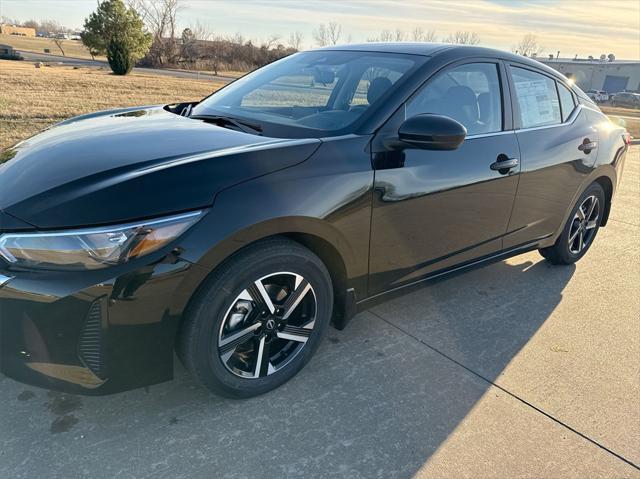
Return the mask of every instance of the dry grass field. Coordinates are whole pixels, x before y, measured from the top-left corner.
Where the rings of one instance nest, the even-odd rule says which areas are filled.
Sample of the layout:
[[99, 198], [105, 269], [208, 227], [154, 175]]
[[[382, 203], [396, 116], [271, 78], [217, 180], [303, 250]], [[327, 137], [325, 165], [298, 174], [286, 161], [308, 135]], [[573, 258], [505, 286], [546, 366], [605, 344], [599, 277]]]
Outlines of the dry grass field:
[[93, 111], [124, 106], [129, 106], [176, 102], [200, 99], [220, 87], [222, 83], [201, 80], [181, 79], [154, 75], [132, 74], [125, 77], [114, 76], [109, 70], [90, 69], [86, 68], [78, 69], [56, 66], [37, 68], [31, 63], [0, 60], [0, 151], [20, 140], [30, 136], [50, 125], [70, 117]]
[[[26, 37], [14, 35], [0, 34], [0, 44], [10, 45], [15, 49], [24, 51], [40, 53], [44, 53], [47, 48], [51, 54], [58, 55], [63, 55], [59, 47], [54, 43], [53, 39], [33, 37]], [[70, 57], [91, 59], [91, 56], [87, 48], [83, 45], [81, 41], [75, 40], [62, 40], [61, 43], [65, 55]], [[105, 60], [105, 57], [96, 57], [96, 59]]]

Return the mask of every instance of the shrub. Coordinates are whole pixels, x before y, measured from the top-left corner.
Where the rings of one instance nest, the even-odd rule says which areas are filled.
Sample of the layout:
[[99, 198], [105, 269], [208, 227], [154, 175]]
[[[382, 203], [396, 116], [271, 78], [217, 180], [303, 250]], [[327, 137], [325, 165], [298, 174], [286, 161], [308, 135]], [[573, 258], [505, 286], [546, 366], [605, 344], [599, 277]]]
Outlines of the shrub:
[[133, 68], [134, 62], [124, 42], [116, 40], [111, 40], [107, 48], [107, 59], [114, 74], [119, 75], [127, 75]]
[[97, 10], [85, 19], [84, 30], [81, 36], [83, 42], [89, 49], [92, 55], [105, 53], [115, 74], [124, 75], [130, 72], [135, 62], [144, 56], [150, 48], [152, 38], [150, 34], [144, 30], [143, 22], [135, 10], [126, 6], [122, 0], [104, 0], [99, 2]]

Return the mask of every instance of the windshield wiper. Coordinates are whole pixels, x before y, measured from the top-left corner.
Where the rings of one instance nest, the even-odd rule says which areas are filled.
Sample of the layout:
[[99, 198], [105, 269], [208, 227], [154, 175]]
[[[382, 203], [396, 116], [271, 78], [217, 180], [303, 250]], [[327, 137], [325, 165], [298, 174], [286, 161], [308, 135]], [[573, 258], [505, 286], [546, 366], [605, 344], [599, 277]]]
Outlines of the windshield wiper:
[[223, 127], [231, 125], [243, 132], [251, 134], [255, 134], [262, 135], [262, 127], [258, 124], [226, 116], [218, 115], [191, 115], [189, 118], [211, 122]]

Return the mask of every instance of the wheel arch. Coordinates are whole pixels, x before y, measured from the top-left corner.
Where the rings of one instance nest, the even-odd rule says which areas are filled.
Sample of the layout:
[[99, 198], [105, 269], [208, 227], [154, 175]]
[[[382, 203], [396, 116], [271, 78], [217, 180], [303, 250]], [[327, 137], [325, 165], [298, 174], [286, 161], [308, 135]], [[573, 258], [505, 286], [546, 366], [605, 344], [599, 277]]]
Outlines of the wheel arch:
[[302, 245], [318, 256], [328, 269], [332, 282], [334, 297], [334, 305], [332, 323], [341, 330], [352, 315], [355, 304], [349, 304], [355, 301], [355, 297], [348, 293], [349, 283], [347, 277], [347, 272], [344, 260], [337, 248], [325, 239], [309, 233], [293, 232], [279, 235], [290, 239]]
[[563, 220], [560, 224], [558, 229], [552, 237], [551, 245], [560, 236], [572, 210], [577, 201], [590, 185], [594, 183], [598, 183], [604, 189], [606, 201], [602, 226], [606, 225], [609, 213], [617, 176], [615, 168], [612, 165], [607, 164], [598, 166], [590, 174], [586, 176], [581, 185], [577, 190], [567, 208], [564, 215]]
[[363, 296], [366, 291], [366, 274], [358, 271], [362, 268], [355, 259], [357, 254], [340, 232], [329, 223], [320, 219], [307, 217], [271, 219], [248, 227], [229, 235], [206, 252], [195, 263], [196, 268], [183, 282], [182, 291], [191, 290], [187, 298], [183, 296], [182, 305], [176, 305], [175, 310], [181, 311], [179, 323], [182, 323], [192, 301], [206, 284], [211, 275], [234, 256], [241, 253], [244, 249], [261, 241], [273, 238], [287, 238], [305, 247], [318, 256], [328, 269], [333, 284], [334, 302], [333, 324], [341, 329], [355, 312], [355, 291], [358, 290]]
[[613, 193], [613, 183], [610, 177], [602, 175], [596, 178], [593, 182], [600, 184], [604, 191], [605, 195], [605, 206], [601, 222], [601, 226], [606, 226], [609, 216], [611, 208]]

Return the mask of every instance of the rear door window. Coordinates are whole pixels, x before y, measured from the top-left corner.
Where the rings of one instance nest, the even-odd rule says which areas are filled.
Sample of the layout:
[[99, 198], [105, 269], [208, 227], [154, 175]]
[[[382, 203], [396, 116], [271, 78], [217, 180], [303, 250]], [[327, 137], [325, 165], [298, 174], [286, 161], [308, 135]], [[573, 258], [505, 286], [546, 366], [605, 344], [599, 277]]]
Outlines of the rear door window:
[[515, 67], [510, 67], [511, 73], [515, 88], [515, 93], [520, 113], [521, 125], [522, 128], [528, 128], [558, 124], [562, 123], [562, 118], [559, 99], [555, 80], [545, 75], [521, 68]]

